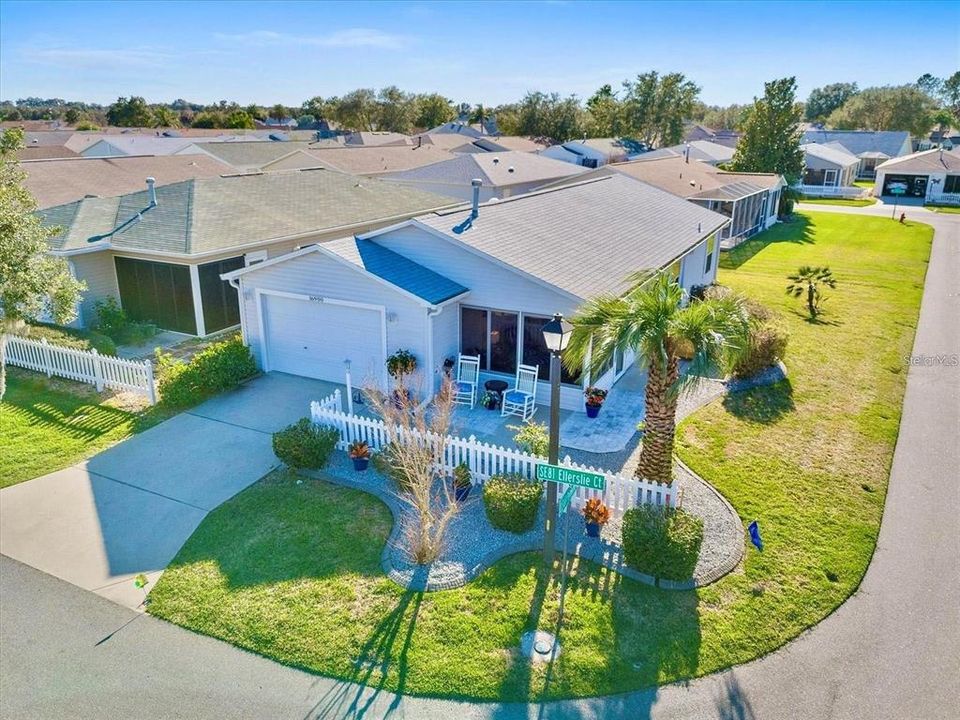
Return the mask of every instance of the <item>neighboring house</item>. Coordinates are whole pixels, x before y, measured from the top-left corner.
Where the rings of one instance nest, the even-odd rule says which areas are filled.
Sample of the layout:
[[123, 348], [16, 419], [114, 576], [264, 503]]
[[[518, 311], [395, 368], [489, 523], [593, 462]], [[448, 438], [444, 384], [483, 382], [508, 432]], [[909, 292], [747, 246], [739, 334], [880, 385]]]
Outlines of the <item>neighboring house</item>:
[[619, 162], [634, 158], [649, 150], [644, 144], [628, 138], [588, 138], [552, 146], [542, 151], [541, 155], [590, 168], [596, 168], [612, 162]]
[[953, 128], [946, 128], [942, 130], [938, 129], [932, 130], [927, 138], [916, 139], [914, 142], [914, 151], [921, 151], [936, 148], [942, 148], [948, 150], [960, 147], [960, 130]]
[[441, 125], [428, 130], [423, 134], [432, 135], [458, 135], [470, 139], [475, 139], [485, 136], [482, 127], [475, 127], [463, 122], [457, 121], [453, 121]]
[[265, 139], [250, 135], [232, 135], [222, 134], [214, 136], [182, 137], [168, 137], [160, 135], [136, 134], [106, 135], [79, 152], [85, 157], [108, 157], [128, 155], [151, 155], [194, 154], [198, 152], [201, 145], [235, 143], [270, 143]]
[[310, 142], [266, 142], [257, 140], [249, 142], [205, 143], [193, 143], [177, 152], [177, 156], [203, 154], [232, 166], [236, 171], [254, 171], [263, 169], [276, 161], [310, 147]]
[[514, 151], [496, 153], [490, 152], [460, 155], [451, 159], [402, 172], [385, 175], [383, 179], [435, 193], [469, 201], [473, 194], [472, 182], [476, 179], [483, 181], [480, 198], [482, 203], [492, 198], [502, 199], [514, 195], [531, 191], [558, 180], [587, 172], [586, 168], [532, 153]]
[[[438, 388], [444, 360], [461, 352], [481, 357], [481, 382], [494, 378], [512, 382], [519, 363], [539, 366], [538, 402], [549, 401], [549, 357], [540, 328], [556, 311], [570, 317], [583, 301], [601, 294], [621, 294], [630, 288], [628, 277], [636, 271], [664, 269], [688, 289], [715, 279], [718, 257], [716, 235], [728, 218], [625, 176], [616, 174], [485, 204], [465, 204], [454, 210], [431, 213], [376, 231], [338, 239], [223, 275], [238, 289], [243, 299], [242, 324], [244, 338], [262, 368], [342, 383], [347, 359], [355, 382], [385, 383], [384, 363], [388, 355], [402, 348], [416, 355], [422, 375], [421, 397]], [[633, 356], [618, 353], [605, 370], [593, 378], [563, 370], [561, 404], [568, 409], [583, 409], [583, 385], [612, 386], [634, 362]]]
[[236, 292], [220, 280], [220, 274], [312, 243], [388, 225], [431, 210], [451, 206], [451, 200], [394, 184], [319, 169], [311, 170], [198, 178], [111, 198], [89, 198], [39, 211], [46, 224], [62, 227], [62, 232], [51, 241], [51, 253], [67, 259], [74, 275], [88, 284], [80, 305], [78, 326], [88, 326], [95, 320], [94, 303], [101, 298], [114, 297], [133, 320], [156, 322], [163, 329], [202, 336], [240, 323]]
[[876, 167], [885, 160], [909, 154], [912, 150], [912, 141], [908, 131], [861, 131], [812, 129], [804, 132], [801, 141], [804, 145], [814, 143], [839, 147], [860, 159], [860, 163], [855, 177], [863, 179], [873, 179]]
[[269, 117], [264, 120], [254, 119], [254, 123], [256, 127], [275, 128], [296, 129], [298, 125], [297, 120], [293, 118], [287, 117], [280, 119]]
[[708, 163], [714, 165], [730, 162], [733, 158], [735, 150], [733, 148], [710, 141], [702, 140], [693, 140], [682, 144], [658, 149], [643, 154], [636, 159], [643, 160], [649, 160], [667, 157], [682, 157], [688, 160]]
[[610, 165], [603, 170], [616, 171], [645, 182], [730, 218], [731, 222], [720, 231], [719, 237], [724, 246], [732, 246], [777, 223], [780, 196], [786, 184], [782, 176], [769, 173], [743, 173], [724, 171], [706, 163], [693, 161], [687, 162], [683, 157], [672, 157], [650, 160], [644, 155], [638, 160]]
[[734, 130], [726, 129], [720, 129], [716, 130], [697, 124], [690, 124], [685, 129], [683, 138], [684, 142], [707, 141], [735, 149], [740, 137], [740, 133]]
[[344, 135], [344, 143], [349, 146], [377, 147], [388, 146], [402, 146], [414, 144], [411, 137], [402, 133], [392, 132], [364, 132], [351, 132]]
[[838, 146], [815, 143], [800, 145], [805, 155], [805, 167], [802, 183], [804, 191], [814, 189], [851, 187], [855, 182], [861, 159]]
[[892, 189], [903, 189], [902, 197], [923, 198], [925, 202], [960, 205], [960, 150], [946, 150], [941, 147], [886, 161], [877, 168], [874, 194], [880, 196], [894, 197]]
[[420, 146], [346, 147], [339, 145], [318, 148], [316, 143], [312, 143], [309, 148], [284, 156], [262, 167], [269, 171], [285, 169], [313, 167], [323, 167], [353, 175], [376, 176], [415, 168], [457, 157], [444, 150], [425, 143]]
[[207, 155], [175, 156], [154, 157], [130, 156], [111, 158], [75, 158], [23, 162], [21, 166], [26, 173], [25, 186], [35, 198], [40, 209], [72, 202], [88, 197], [107, 197], [136, 192], [144, 187], [144, 177], [153, 176], [158, 186], [199, 177], [211, 177], [235, 172], [234, 168]]

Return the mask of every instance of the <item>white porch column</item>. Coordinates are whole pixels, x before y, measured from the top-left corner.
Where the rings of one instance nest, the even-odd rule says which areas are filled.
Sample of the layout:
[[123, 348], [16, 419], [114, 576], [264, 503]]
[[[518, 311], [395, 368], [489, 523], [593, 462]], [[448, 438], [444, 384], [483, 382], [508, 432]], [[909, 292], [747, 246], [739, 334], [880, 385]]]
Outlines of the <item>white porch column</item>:
[[195, 319], [197, 335], [201, 337], [207, 335], [204, 321], [201, 294], [199, 275], [199, 266], [194, 264], [189, 265]]

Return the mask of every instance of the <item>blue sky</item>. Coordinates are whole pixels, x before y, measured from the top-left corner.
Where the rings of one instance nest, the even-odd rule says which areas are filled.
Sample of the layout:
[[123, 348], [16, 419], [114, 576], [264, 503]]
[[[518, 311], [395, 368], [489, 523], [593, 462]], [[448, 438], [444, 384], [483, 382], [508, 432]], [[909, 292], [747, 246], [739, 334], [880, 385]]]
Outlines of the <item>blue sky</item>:
[[762, 91], [764, 80], [796, 74], [802, 100], [812, 88], [835, 81], [856, 81], [862, 86], [909, 83], [925, 72], [946, 76], [960, 67], [960, 43], [955, 5], [947, 2], [708, 2], [704, 3], [464, 2], [331, 3], [309, 2], [0, 2], [0, 99], [15, 99], [32, 95], [108, 103], [120, 95], [140, 94], [152, 102], [186, 99], [205, 103], [224, 99], [247, 103], [298, 105], [313, 95], [337, 95], [361, 86], [380, 88], [393, 83], [408, 91], [438, 91], [455, 100], [496, 104], [513, 100], [534, 89], [587, 96], [605, 82], [617, 86], [625, 78], [647, 70], [682, 71], [702, 87], [701, 99], [709, 103], [747, 102]]

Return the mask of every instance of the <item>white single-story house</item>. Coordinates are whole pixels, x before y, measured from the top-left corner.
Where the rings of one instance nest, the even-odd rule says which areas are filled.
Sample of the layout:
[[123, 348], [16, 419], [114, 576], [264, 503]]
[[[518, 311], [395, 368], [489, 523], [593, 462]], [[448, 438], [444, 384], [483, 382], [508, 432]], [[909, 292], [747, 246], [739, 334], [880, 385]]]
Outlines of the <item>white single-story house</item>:
[[45, 224], [63, 229], [50, 243], [50, 253], [66, 259], [73, 275], [88, 284], [78, 308], [77, 327], [88, 327], [96, 322], [96, 302], [114, 297], [132, 320], [153, 322], [161, 328], [200, 337], [240, 324], [240, 308], [235, 290], [219, 278], [222, 273], [261, 262], [306, 245], [343, 236], [344, 232], [364, 232], [457, 203], [450, 199], [403, 186], [321, 169], [194, 178], [157, 187], [150, 177], [146, 189], [113, 197], [89, 197], [38, 211]]
[[912, 141], [909, 131], [875, 131], [811, 129], [804, 132], [801, 142], [805, 144], [813, 143], [838, 147], [855, 156], [860, 160], [857, 170], [856, 177], [860, 179], [872, 179], [875, 175], [876, 167], [886, 160], [906, 155], [912, 152]]
[[805, 154], [805, 167], [802, 183], [804, 190], [808, 188], [833, 188], [852, 187], [855, 181], [860, 163], [860, 159], [840, 147], [815, 143], [800, 145]]
[[960, 205], [960, 150], [948, 150], [935, 148], [888, 161], [877, 167], [874, 195], [894, 198], [894, 190], [902, 190], [899, 197], [923, 198], [925, 202]]
[[[520, 363], [539, 367], [538, 403], [549, 402], [549, 357], [540, 329], [557, 311], [569, 317], [586, 299], [602, 294], [620, 294], [631, 288], [627, 277], [640, 270], [667, 270], [687, 289], [714, 281], [719, 255], [717, 232], [730, 221], [724, 216], [623, 175], [617, 174], [482, 204], [477, 201], [452, 210], [433, 212], [375, 231], [316, 244], [254, 266], [238, 268], [221, 276], [240, 292], [242, 334], [262, 369], [308, 376], [338, 383], [344, 382], [346, 360], [355, 382], [385, 383], [385, 358], [402, 348], [416, 356], [421, 374], [421, 398], [439, 387], [444, 361], [461, 353], [481, 356], [481, 382], [497, 378], [511, 383]], [[582, 409], [585, 384], [610, 388], [633, 363], [634, 357], [618, 355], [598, 378], [563, 370], [561, 404], [566, 409]]]
[[450, 159], [399, 172], [382, 175], [382, 179], [442, 195], [467, 201], [472, 199], [473, 192], [472, 181], [478, 179], [482, 181], [480, 201], [485, 202], [492, 198], [504, 198], [531, 191], [558, 180], [589, 172], [586, 168], [528, 152], [507, 151], [457, 155]]
[[627, 138], [586, 138], [551, 146], [539, 152], [541, 155], [590, 168], [597, 168], [609, 163], [634, 159], [649, 149], [643, 143]]

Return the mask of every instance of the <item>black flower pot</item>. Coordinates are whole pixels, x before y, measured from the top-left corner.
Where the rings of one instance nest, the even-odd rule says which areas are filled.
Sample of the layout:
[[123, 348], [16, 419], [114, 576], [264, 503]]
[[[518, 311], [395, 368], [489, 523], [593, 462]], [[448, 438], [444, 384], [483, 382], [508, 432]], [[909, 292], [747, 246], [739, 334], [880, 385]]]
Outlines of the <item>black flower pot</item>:
[[467, 485], [463, 486], [454, 486], [455, 494], [455, 498], [457, 502], [462, 503], [466, 501], [469, 496], [470, 492], [472, 488], [472, 485]]
[[585, 404], [587, 418], [597, 418], [601, 409], [601, 405], [597, 405]]
[[588, 537], [599, 538], [601, 525], [599, 523], [585, 522], [586, 529], [586, 533]]
[[355, 471], [364, 471], [368, 468], [369, 462], [369, 457], [356, 457], [351, 459], [352, 460]]

